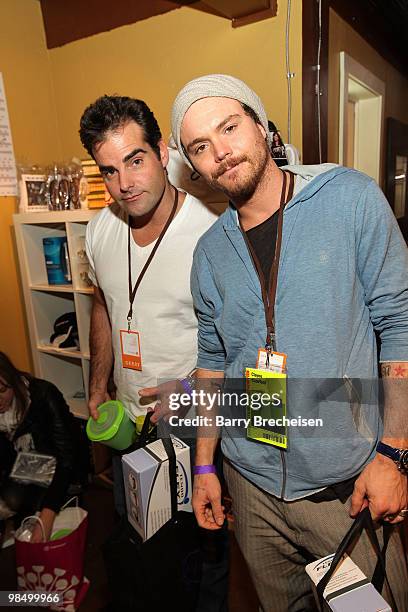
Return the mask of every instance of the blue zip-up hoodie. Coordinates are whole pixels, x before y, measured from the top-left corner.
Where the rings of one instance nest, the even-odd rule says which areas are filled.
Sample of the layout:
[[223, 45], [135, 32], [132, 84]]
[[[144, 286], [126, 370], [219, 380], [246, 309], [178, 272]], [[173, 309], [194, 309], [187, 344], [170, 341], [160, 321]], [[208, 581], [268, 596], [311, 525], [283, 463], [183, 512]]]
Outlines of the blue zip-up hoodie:
[[[227, 428], [223, 430], [222, 450], [243, 475], [266, 491], [287, 500], [297, 499], [354, 476], [374, 457], [376, 444], [382, 433], [377, 396], [378, 359], [375, 331], [381, 339], [380, 361], [408, 361], [408, 255], [406, 246], [389, 205], [375, 182], [364, 174], [338, 165], [287, 167], [310, 182], [287, 204], [284, 213], [282, 242], [275, 310], [276, 343], [278, 351], [286, 353], [289, 391], [288, 410], [292, 416], [322, 418], [324, 427], [306, 428], [289, 428], [289, 446], [286, 452], [270, 445], [238, 437]], [[227, 379], [243, 377], [246, 367], [255, 367], [258, 348], [264, 346], [266, 335], [265, 317], [260, 284], [238, 222], [237, 212], [231, 205], [199, 241], [195, 251], [192, 272], [192, 291], [199, 322], [197, 367], [224, 372]], [[344, 380], [342, 399], [335, 395], [330, 400], [322, 389], [331, 379]], [[361, 379], [359, 393], [353, 386], [351, 379]]]

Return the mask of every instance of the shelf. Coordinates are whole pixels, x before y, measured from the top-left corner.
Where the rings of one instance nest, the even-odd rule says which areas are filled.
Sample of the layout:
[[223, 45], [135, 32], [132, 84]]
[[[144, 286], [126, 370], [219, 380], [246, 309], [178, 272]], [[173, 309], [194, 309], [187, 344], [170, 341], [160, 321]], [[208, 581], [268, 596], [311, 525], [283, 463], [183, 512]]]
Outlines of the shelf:
[[87, 421], [89, 417], [89, 413], [86, 400], [84, 400], [73, 398], [66, 398], [69, 406], [72, 413], [75, 417], [80, 418]]
[[60, 348], [45, 344], [38, 344], [37, 347], [38, 350], [44, 353], [57, 355], [61, 356], [72, 357], [70, 358], [80, 359], [84, 357], [79, 350], [65, 349]]
[[94, 291], [92, 286], [88, 286], [90, 287], [76, 288], [74, 290], [75, 294], [76, 293], [92, 295]]
[[73, 286], [68, 284], [54, 285], [38, 283], [28, 285], [31, 289], [37, 291], [58, 292], [73, 293]]
[[[55, 384], [64, 396], [73, 415], [86, 420], [89, 416], [87, 404], [89, 389], [90, 356], [89, 341], [89, 333], [92, 304], [93, 287], [87, 285], [86, 275], [89, 264], [86, 257], [85, 246], [86, 227], [89, 220], [100, 211], [76, 210], [17, 214], [13, 216], [18, 254], [34, 367], [34, 374]], [[43, 240], [50, 237], [66, 237], [72, 278], [71, 284], [49, 285], [43, 246]], [[58, 317], [71, 312], [76, 312], [80, 350], [62, 349], [52, 345], [49, 340], [54, 331], [54, 323]]]
[[90, 365], [90, 355], [89, 358], [85, 358], [85, 356], [82, 360], [82, 364], [83, 378], [85, 394], [87, 399], [89, 399], [89, 387]]
[[86, 209], [83, 210], [79, 209], [78, 210], [66, 211], [50, 211], [31, 213], [21, 213], [13, 215], [14, 223], [17, 224], [44, 225], [64, 224], [67, 222], [74, 222], [87, 223], [99, 210], [94, 211]]
[[46, 346], [46, 350], [42, 350], [43, 345], [37, 345], [35, 349], [38, 359], [38, 371], [36, 371], [36, 375], [53, 383], [60, 390], [74, 415], [83, 418], [88, 418], [87, 395], [88, 381], [85, 379], [80, 352], [71, 351], [66, 350], [63, 352], [57, 350], [50, 352]]
[[76, 314], [77, 314], [77, 321], [81, 352], [85, 355], [89, 355], [90, 351], [89, 345], [90, 323], [92, 304], [92, 298], [90, 294], [76, 293], [74, 297]]
[[83, 287], [75, 288], [70, 284], [53, 285], [40, 283], [36, 283], [34, 284], [30, 284], [29, 287], [31, 290], [38, 291], [55, 292], [76, 293], [89, 295], [93, 295], [93, 287]]

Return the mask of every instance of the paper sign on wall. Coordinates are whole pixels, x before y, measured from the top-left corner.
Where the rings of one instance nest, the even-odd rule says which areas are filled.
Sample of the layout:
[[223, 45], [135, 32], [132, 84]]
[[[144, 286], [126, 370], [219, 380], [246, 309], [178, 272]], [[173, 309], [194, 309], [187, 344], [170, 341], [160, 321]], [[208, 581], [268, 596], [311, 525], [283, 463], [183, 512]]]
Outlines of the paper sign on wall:
[[0, 196], [17, 196], [17, 174], [11, 134], [8, 112], [3, 80], [2, 74], [0, 72]]

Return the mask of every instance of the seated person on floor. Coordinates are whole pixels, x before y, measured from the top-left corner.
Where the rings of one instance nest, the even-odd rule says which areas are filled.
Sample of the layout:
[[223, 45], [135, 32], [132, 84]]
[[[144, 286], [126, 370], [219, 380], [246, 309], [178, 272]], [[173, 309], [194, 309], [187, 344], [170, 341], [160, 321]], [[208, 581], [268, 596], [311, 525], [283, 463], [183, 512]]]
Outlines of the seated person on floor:
[[[62, 394], [52, 383], [36, 378], [29, 374], [18, 370], [4, 353], [0, 351], [0, 521], [14, 515], [19, 520], [38, 511], [44, 527], [45, 541], [50, 538], [55, 517], [66, 498], [69, 486], [73, 480], [78, 450], [75, 421]], [[33, 452], [55, 457], [55, 472], [49, 476], [49, 485], [41, 486], [37, 484], [13, 480], [10, 475], [19, 452]], [[39, 523], [32, 534], [31, 542], [40, 542], [43, 538]]]

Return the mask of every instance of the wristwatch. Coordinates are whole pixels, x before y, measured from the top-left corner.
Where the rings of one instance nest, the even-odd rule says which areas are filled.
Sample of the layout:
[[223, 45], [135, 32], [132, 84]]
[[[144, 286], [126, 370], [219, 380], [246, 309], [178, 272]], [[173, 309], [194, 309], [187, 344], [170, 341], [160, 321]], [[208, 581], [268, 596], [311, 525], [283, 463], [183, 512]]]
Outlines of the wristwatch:
[[396, 464], [399, 470], [404, 473], [408, 475], [408, 449], [399, 449], [388, 445], [383, 443], [384, 442], [379, 442], [376, 447], [377, 452], [393, 460]]

